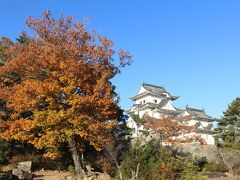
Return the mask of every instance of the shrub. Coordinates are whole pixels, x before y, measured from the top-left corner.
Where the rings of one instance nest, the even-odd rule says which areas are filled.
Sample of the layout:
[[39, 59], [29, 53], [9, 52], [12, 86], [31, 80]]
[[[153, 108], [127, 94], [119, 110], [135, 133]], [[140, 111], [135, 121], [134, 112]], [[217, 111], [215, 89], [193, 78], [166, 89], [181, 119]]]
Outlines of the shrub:
[[76, 171], [74, 165], [69, 165], [68, 168], [68, 172], [70, 172], [72, 174], [76, 174]]
[[229, 171], [233, 172], [235, 168], [240, 166], [240, 151], [239, 149], [229, 148], [220, 148], [220, 152], [225, 164]]
[[18, 180], [19, 178], [11, 174], [11, 172], [0, 172], [0, 180]]
[[117, 168], [115, 164], [110, 162], [108, 159], [104, 159], [101, 165], [101, 169], [108, 174], [112, 176], [114, 176], [115, 173]]
[[236, 175], [240, 175], [240, 165], [236, 166], [233, 168], [233, 174]]
[[42, 155], [38, 155], [36, 156], [32, 159], [33, 165], [33, 169], [40, 169], [55, 170], [59, 170], [59, 165], [58, 161], [48, 158], [42, 156]]
[[236, 142], [234, 143], [222, 143], [221, 146], [227, 148], [237, 149], [240, 150], [240, 142]]
[[132, 171], [136, 171], [137, 166], [139, 163], [139, 172], [138, 179], [142, 179], [146, 180], [151, 179], [180, 179], [185, 180], [196, 179], [200, 180], [201, 179], [207, 179], [199, 174], [199, 168], [192, 162], [188, 159], [182, 157], [178, 157], [173, 154], [169, 149], [160, 146], [160, 142], [154, 141], [150, 142], [150, 143], [140, 147], [133, 147], [126, 153], [124, 158], [120, 165], [120, 169], [123, 175], [123, 179], [129, 179], [132, 175]]
[[10, 158], [12, 153], [11, 144], [8, 142], [2, 139], [0, 139], [0, 164], [3, 165], [1, 164], [6, 164]]
[[39, 169], [56, 170], [67, 170], [69, 165], [73, 163], [72, 162], [71, 154], [67, 151], [66, 144], [62, 144], [59, 149], [62, 155], [60, 158], [54, 160], [43, 156], [42, 150], [38, 150], [28, 144], [21, 144], [21, 146], [17, 148], [19, 149], [14, 149], [15, 151], [14, 155], [13, 155], [9, 161], [9, 162], [11, 165], [15, 165], [20, 162], [25, 161], [32, 161], [33, 168], [34, 170]]
[[34, 170], [38, 169], [42, 169], [42, 168], [50, 170], [54, 170], [59, 169], [59, 165], [57, 161], [47, 158], [46, 158], [41, 155], [34, 155], [30, 154], [22, 155], [24, 154], [19, 154], [14, 156], [9, 160], [9, 162], [10, 164], [15, 165], [20, 162], [25, 161], [32, 161], [32, 165]]
[[207, 163], [209, 164], [205, 164], [204, 169], [204, 171], [211, 172], [220, 172], [224, 173], [228, 171], [228, 169], [222, 165], [215, 163]]

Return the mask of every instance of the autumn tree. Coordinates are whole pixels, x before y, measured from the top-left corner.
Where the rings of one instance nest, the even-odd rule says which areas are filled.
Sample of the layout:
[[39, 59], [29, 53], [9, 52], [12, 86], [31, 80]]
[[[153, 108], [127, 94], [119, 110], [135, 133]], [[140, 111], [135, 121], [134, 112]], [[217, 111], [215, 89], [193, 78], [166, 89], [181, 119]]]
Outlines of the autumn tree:
[[[110, 80], [116, 75], [120, 73], [120, 69], [131, 63], [131, 56], [126, 52], [120, 49], [118, 52], [119, 57], [119, 61], [114, 59], [113, 41], [97, 34], [93, 31], [86, 29], [84, 24], [80, 22], [75, 23], [73, 18], [69, 17], [56, 19], [52, 18], [50, 11], [46, 11], [38, 18], [28, 17], [26, 22], [28, 26], [32, 31], [32, 35], [25, 34], [21, 41], [14, 42], [11, 48], [7, 50], [8, 61], [4, 65], [0, 67], [0, 99], [6, 99], [6, 107], [13, 110], [8, 121], [0, 120], [0, 137], [9, 140], [14, 139], [32, 144], [37, 148], [45, 150], [45, 156], [52, 158], [56, 158], [60, 156], [58, 149], [61, 143], [67, 142], [72, 155], [75, 167], [77, 173], [84, 173], [84, 166], [79, 153], [84, 151], [84, 144], [92, 145], [96, 150], [100, 150], [113, 139], [112, 133], [118, 126], [117, 120], [119, 117], [118, 108], [119, 97], [114, 93], [113, 86]], [[18, 81], [13, 81], [8, 75], [13, 73], [18, 74], [20, 78]]]
[[[12, 147], [11, 143], [1, 138], [0, 139], [0, 164], [6, 163], [10, 158], [12, 153]], [[4, 64], [8, 59], [8, 57], [6, 53], [7, 50], [12, 47], [13, 43], [11, 40], [5, 37], [2, 37], [0, 40], [0, 66], [3, 66]], [[0, 120], [6, 120], [10, 112], [10, 108], [9, 110], [8, 107], [7, 109], [5, 100], [0, 98]], [[12, 75], [7, 75], [10, 76]]]
[[195, 126], [190, 124], [191, 118], [190, 116], [180, 117], [168, 117], [160, 119], [159, 119], [145, 115], [143, 119], [144, 119], [143, 123], [145, 127], [152, 136], [157, 139], [162, 143], [168, 144], [169, 145], [173, 145], [179, 143], [187, 143], [196, 142], [201, 144], [205, 144], [206, 142], [198, 135], [196, 133], [197, 130]]
[[[7, 55], [7, 51], [12, 48], [14, 43], [10, 39], [6, 37], [2, 37], [0, 40], [0, 66], [2, 66], [11, 58]], [[11, 84], [20, 80], [19, 76], [15, 73], [17, 72], [10, 72], [12, 73], [8, 73], [2, 74], [2, 81], [4, 78], [5, 82], [4, 81], [5, 85], [10, 86]], [[6, 108], [6, 103], [4, 99], [0, 99], [0, 117], [1, 119], [1, 115], [5, 114], [5, 119], [6, 117], [6, 115], [9, 114], [9, 109]], [[24, 37], [24, 34], [22, 37], [22, 35], [18, 38], [20, 39]], [[18, 39], [17, 40], [19, 43]]]

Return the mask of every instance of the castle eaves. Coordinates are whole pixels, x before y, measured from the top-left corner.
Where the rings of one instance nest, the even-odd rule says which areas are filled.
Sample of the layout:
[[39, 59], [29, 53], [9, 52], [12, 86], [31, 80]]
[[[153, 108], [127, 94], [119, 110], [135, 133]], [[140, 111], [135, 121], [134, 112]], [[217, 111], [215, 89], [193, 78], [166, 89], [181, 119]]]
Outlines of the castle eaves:
[[194, 108], [186, 107], [186, 111], [191, 115], [197, 118], [202, 119], [208, 121], [214, 121], [215, 119], [208, 115], [207, 115], [203, 109], [198, 109]]

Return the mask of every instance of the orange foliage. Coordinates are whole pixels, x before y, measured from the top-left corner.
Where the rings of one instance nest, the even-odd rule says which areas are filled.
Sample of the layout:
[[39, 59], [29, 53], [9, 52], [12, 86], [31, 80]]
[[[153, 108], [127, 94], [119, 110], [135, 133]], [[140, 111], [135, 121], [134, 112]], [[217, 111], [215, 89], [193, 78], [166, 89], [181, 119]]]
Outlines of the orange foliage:
[[5, 113], [1, 111], [0, 112], [0, 118], [5, 116]]
[[154, 132], [159, 139], [161, 141], [170, 145], [178, 143], [195, 142], [202, 143], [200, 144], [205, 144], [205, 141], [198, 135], [197, 135], [193, 133], [197, 131], [196, 130], [195, 126], [190, 125], [189, 122], [192, 118], [189, 116], [178, 118], [173, 118], [169, 117], [161, 119], [159, 119], [145, 115], [144, 118], [144, 126], [150, 130], [150, 131]]
[[[3, 98], [7, 99], [7, 107], [13, 109], [14, 111], [9, 120], [0, 122], [0, 137], [8, 140], [15, 139], [25, 141], [32, 144], [37, 148], [43, 148], [47, 149], [46, 156], [54, 158], [58, 156], [58, 145], [70, 138], [78, 139], [78, 144], [84, 141], [89, 143], [99, 150], [112, 139], [111, 130], [116, 127], [118, 115], [117, 113], [119, 97], [115, 97], [110, 79], [120, 72], [120, 68], [130, 64], [131, 60], [130, 54], [119, 49], [119, 62], [114, 61], [113, 42], [106, 37], [102, 37], [92, 31], [87, 31], [83, 23], [74, 23], [71, 17], [56, 19], [51, 18], [51, 13], [48, 11], [43, 13], [40, 19], [31, 17], [27, 18], [27, 24], [33, 32], [34, 36], [28, 36], [25, 32], [23, 37], [28, 39], [27, 43], [23, 43], [15, 42], [7, 52], [9, 59], [4, 65], [0, 67], [0, 99]], [[10, 80], [8, 75], [14, 73], [22, 78], [16, 82]], [[22, 115], [29, 111], [28, 115]], [[10, 85], [5, 83], [11, 81]]]

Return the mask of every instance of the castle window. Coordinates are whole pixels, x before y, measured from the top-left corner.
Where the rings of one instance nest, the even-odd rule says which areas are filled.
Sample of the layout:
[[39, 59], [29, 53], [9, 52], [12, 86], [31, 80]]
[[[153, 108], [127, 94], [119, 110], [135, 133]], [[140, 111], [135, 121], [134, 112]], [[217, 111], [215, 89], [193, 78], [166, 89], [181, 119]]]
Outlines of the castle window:
[[144, 103], [147, 101], [143, 100], [143, 104]]
[[154, 99], [154, 103], [157, 103], [157, 101], [158, 100]]

